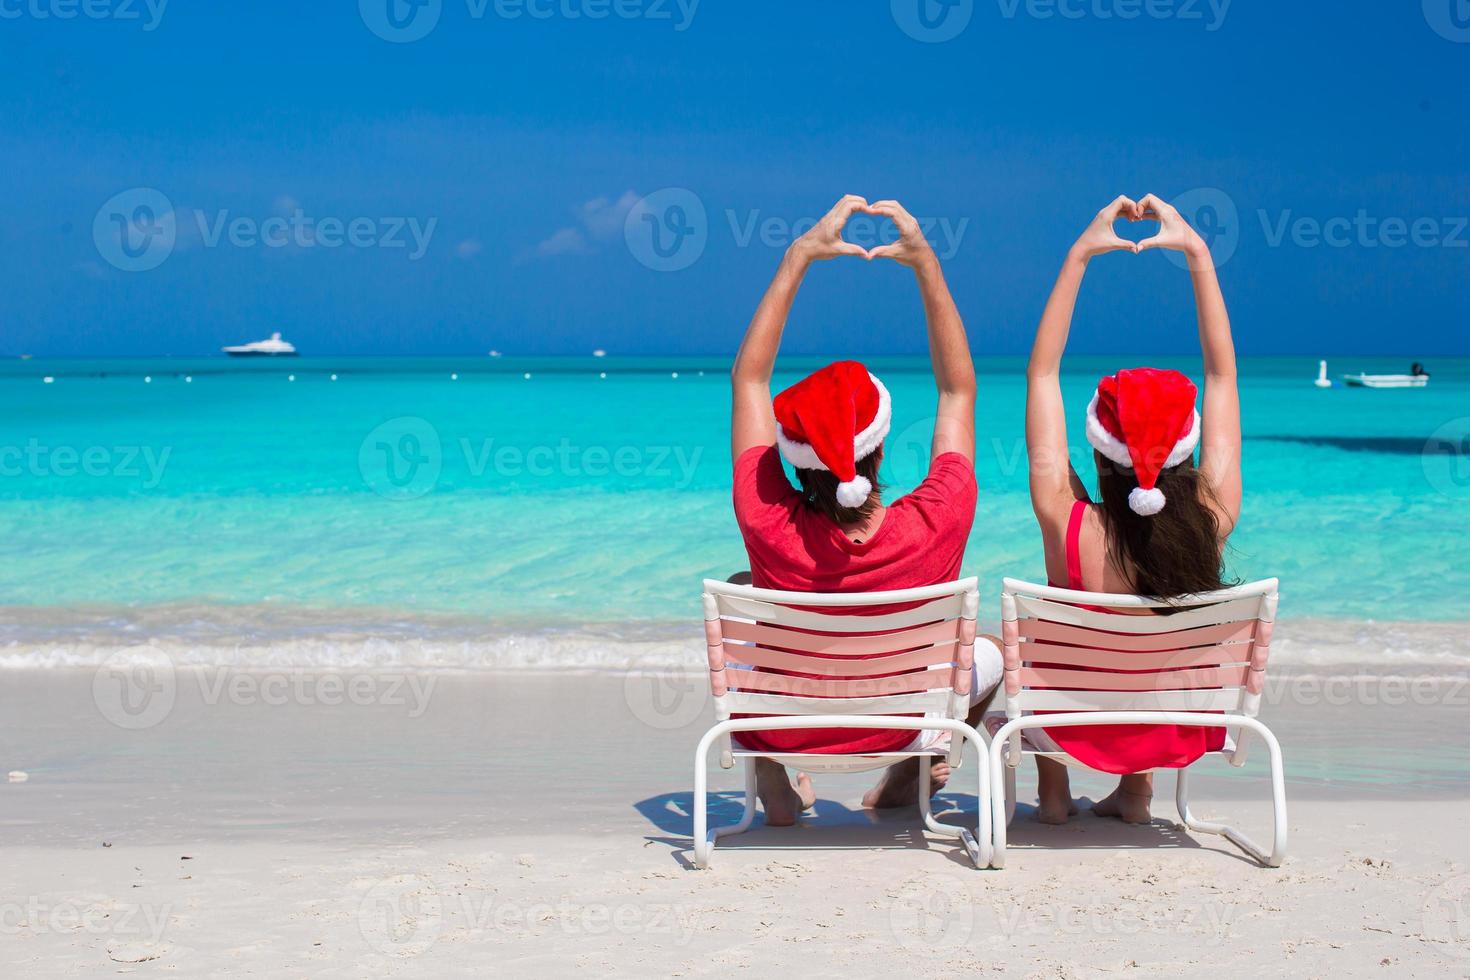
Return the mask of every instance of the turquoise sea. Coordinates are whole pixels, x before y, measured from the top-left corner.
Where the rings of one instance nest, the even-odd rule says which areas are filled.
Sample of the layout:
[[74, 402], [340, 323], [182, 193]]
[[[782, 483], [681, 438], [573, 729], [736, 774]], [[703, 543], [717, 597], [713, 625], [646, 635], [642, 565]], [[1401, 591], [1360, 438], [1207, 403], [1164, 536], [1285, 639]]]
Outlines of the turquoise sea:
[[[536, 662], [596, 662], [598, 630], [635, 644], [670, 625], [697, 622], [699, 581], [745, 567], [730, 508], [726, 359], [524, 358], [0, 361], [0, 648], [21, 659], [174, 637], [179, 643], [274, 649], [302, 643], [441, 640], [462, 645], [498, 637]], [[1453, 637], [1470, 617], [1470, 562], [1464, 557], [1470, 520], [1470, 359], [1435, 359], [1426, 390], [1316, 389], [1314, 358], [1244, 359], [1245, 504], [1230, 566], [1239, 578], [1281, 577], [1284, 615], [1317, 621], [1442, 623]], [[1021, 359], [981, 359], [978, 420], [980, 503], [965, 567], [995, 593], [1004, 574], [1038, 578], [1044, 574], [1026, 494]], [[896, 417], [884, 464], [893, 493], [921, 480], [935, 399], [926, 358], [871, 360], [893, 394]], [[1141, 358], [1069, 358], [1065, 388], [1078, 448], [1085, 402], [1098, 376]], [[1331, 373], [1405, 370], [1399, 359], [1349, 357], [1330, 362]], [[789, 383], [821, 361], [787, 358], [775, 384]], [[1197, 362], [1153, 359], [1197, 374]], [[1076, 450], [1079, 469], [1090, 477], [1089, 453]]]

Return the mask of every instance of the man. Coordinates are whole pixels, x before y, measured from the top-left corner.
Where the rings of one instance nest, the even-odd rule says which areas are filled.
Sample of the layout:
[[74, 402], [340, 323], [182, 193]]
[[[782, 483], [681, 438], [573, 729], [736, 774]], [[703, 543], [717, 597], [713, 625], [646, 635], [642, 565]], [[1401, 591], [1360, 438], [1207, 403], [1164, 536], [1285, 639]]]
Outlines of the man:
[[[751, 581], [756, 587], [805, 592], [866, 592], [917, 587], [957, 580], [976, 505], [974, 415], [976, 380], [964, 328], [935, 256], [915, 220], [897, 201], [869, 202], [850, 195], [789, 248], [748, 329], [732, 370], [733, 407], [734, 509], [751, 563]], [[932, 363], [939, 396], [928, 478], [910, 494], [885, 505], [877, 473], [891, 416], [889, 394], [880, 381], [854, 360], [830, 365], [772, 399], [769, 383], [785, 323], [802, 280], [812, 263], [841, 256], [891, 259], [915, 271], [925, 309]], [[742, 733], [737, 738], [746, 749], [784, 755], [806, 753], [865, 754], [931, 746], [937, 733], [899, 730], [799, 729]], [[782, 766], [763, 757], [757, 761], [757, 788], [768, 826], [788, 826], [815, 801], [809, 778], [803, 773], [793, 785]], [[910, 759], [889, 768], [862, 803], [876, 809], [916, 803], [920, 759]], [[970, 722], [976, 725], [1002, 674], [999, 643], [990, 637], [975, 647], [976, 673]], [[842, 238], [843, 227], [855, 212], [891, 219], [901, 235], [894, 243], [867, 250]], [[932, 764], [933, 789], [943, 787], [950, 770], [942, 758]], [[801, 489], [792, 487], [781, 465], [781, 454], [796, 468]]]

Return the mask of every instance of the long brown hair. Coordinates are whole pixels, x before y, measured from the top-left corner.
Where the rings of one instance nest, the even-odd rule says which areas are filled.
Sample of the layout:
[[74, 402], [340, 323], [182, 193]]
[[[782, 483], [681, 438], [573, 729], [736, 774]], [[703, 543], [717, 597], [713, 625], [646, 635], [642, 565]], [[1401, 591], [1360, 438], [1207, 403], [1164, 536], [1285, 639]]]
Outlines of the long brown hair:
[[1110, 553], [1116, 567], [1138, 595], [1168, 600], [1223, 588], [1228, 584], [1223, 577], [1223, 552], [1217, 515], [1211, 506], [1213, 492], [1191, 459], [1161, 471], [1155, 486], [1167, 497], [1163, 510], [1152, 516], [1140, 516], [1129, 507], [1129, 494], [1137, 485], [1134, 471], [1117, 466], [1095, 450], [1102, 508]]
[[871, 515], [880, 503], [882, 487], [879, 478], [879, 470], [884, 448], [880, 445], [878, 449], [855, 463], [857, 475], [867, 478], [875, 491], [859, 507], [846, 507], [838, 502], [836, 493], [839, 480], [831, 471], [796, 468], [805, 505], [823, 514], [839, 525], [857, 524]]

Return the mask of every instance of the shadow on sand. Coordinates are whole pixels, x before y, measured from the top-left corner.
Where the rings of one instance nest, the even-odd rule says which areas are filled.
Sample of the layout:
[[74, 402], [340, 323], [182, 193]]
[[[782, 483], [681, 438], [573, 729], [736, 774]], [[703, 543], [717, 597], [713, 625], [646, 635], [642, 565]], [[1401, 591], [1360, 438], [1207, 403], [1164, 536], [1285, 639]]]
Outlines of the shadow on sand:
[[[882, 811], [855, 809], [835, 800], [820, 798], [795, 827], [764, 828], [759, 811], [749, 831], [720, 840], [719, 851], [763, 850], [904, 849], [932, 850], [945, 854], [954, 864], [971, 867], [963, 848], [955, 841], [926, 834], [916, 806]], [[1008, 832], [1008, 848], [1032, 848], [1048, 850], [1209, 849], [1251, 863], [1248, 858], [1216, 837], [1195, 838], [1171, 820], [1156, 816], [1149, 825], [1132, 825], [1090, 813], [1091, 799], [1078, 799], [1079, 814], [1063, 827], [1037, 823], [1035, 805], [1019, 804]], [[645, 839], [669, 846], [675, 862], [692, 869], [692, 793], [658, 794], [633, 805], [659, 832]], [[941, 792], [934, 800], [934, 813], [941, 821], [974, 829], [977, 823], [975, 797]], [[741, 791], [710, 792], [710, 827], [736, 823], [742, 813]], [[1160, 801], [1155, 808], [1160, 813], [1167, 806], [1172, 814], [1172, 801]]]

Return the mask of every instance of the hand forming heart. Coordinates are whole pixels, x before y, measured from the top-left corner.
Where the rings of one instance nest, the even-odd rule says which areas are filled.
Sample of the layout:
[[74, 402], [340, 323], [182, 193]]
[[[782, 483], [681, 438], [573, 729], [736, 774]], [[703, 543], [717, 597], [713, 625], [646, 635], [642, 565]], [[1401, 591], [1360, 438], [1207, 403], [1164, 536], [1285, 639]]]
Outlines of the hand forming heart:
[[[1203, 241], [1174, 208], [1152, 193], [1136, 202], [1125, 196], [1120, 196], [1099, 212], [1073, 247], [1085, 258], [1112, 251], [1129, 251], [1135, 254], [1154, 248], [1163, 248], [1192, 253], [1205, 248]], [[1160, 230], [1152, 237], [1136, 242], [1119, 237], [1114, 224], [1121, 219], [1131, 221], [1158, 221]]]
[[[861, 196], [849, 195], [843, 198], [810, 230], [792, 246], [811, 260], [821, 261], [847, 255], [868, 259], [890, 258], [906, 266], [916, 266], [931, 250], [923, 235], [920, 223], [895, 200], [887, 200], [870, 204]], [[855, 213], [863, 213], [892, 220], [900, 235], [894, 242], [867, 249], [843, 238], [844, 228]]]
[[854, 195], [846, 195], [817, 224], [794, 242], [792, 248], [804, 254], [807, 258], [818, 261], [832, 259], [843, 254], [867, 258], [867, 250], [843, 239], [843, 230], [854, 213], [868, 210], [869, 206], [864, 198]]

